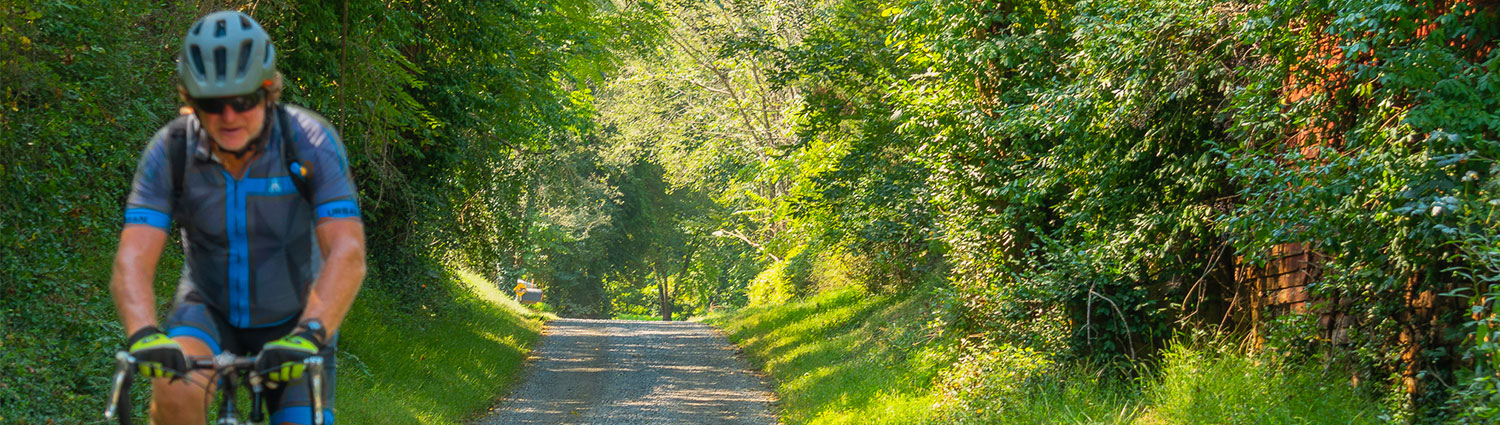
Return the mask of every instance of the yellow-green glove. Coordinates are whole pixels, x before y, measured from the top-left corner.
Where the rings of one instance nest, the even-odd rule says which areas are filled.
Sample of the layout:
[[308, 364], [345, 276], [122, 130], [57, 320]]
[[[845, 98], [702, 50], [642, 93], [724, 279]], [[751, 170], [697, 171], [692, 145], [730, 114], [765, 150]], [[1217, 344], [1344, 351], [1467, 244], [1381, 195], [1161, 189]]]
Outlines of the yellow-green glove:
[[181, 346], [165, 334], [157, 326], [148, 326], [137, 331], [130, 337], [127, 343], [129, 354], [135, 359], [141, 374], [153, 378], [179, 377], [185, 371], [187, 362]]
[[314, 320], [302, 323], [293, 334], [264, 344], [256, 362], [255, 369], [266, 376], [271, 381], [286, 382], [301, 378], [305, 368], [304, 359], [318, 355], [323, 346], [323, 331], [321, 323]]

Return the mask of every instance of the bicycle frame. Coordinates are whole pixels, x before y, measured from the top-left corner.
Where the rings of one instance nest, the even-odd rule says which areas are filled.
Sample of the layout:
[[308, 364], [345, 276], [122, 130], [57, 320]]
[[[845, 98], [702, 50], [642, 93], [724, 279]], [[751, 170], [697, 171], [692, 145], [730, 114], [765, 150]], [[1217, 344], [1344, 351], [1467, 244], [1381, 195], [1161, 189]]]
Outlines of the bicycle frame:
[[[219, 418], [212, 423], [216, 425], [248, 425], [264, 423], [265, 419], [262, 392], [266, 387], [266, 380], [254, 367], [256, 356], [243, 357], [228, 353], [216, 356], [190, 358], [188, 370], [184, 374], [197, 370], [213, 370], [216, 376], [223, 379], [218, 387], [220, 398]], [[131, 406], [129, 396], [137, 361], [124, 350], [116, 354], [116, 368], [112, 381], [109, 403], [104, 414], [106, 420], [117, 419], [120, 425], [132, 425]], [[305, 359], [305, 374], [309, 380], [314, 425], [325, 425], [323, 391], [323, 357], [315, 356]], [[249, 421], [241, 421], [238, 417], [239, 413], [235, 403], [242, 378], [252, 391]]]

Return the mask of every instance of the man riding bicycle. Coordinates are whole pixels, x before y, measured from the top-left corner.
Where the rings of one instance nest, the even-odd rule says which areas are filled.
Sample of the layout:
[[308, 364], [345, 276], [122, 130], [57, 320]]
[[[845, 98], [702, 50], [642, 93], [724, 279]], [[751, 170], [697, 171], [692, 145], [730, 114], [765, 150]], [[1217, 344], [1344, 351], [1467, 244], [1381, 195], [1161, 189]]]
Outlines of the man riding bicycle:
[[[213, 385], [207, 371], [184, 376], [188, 356], [259, 353], [255, 369], [279, 386], [265, 396], [272, 424], [311, 424], [312, 411], [302, 360], [320, 355], [325, 363], [324, 416], [331, 419], [336, 334], [357, 293], [365, 273], [364, 229], [344, 147], [330, 123], [311, 111], [279, 103], [283, 82], [268, 34], [250, 15], [226, 10], [199, 18], [188, 30], [178, 62], [179, 94], [192, 110], [157, 132], [140, 158], [125, 212], [125, 221], [110, 286], [127, 335], [127, 348], [145, 375], [153, 377], [152, 419], [155, 424], [205, 424], [205, 385]], [[172, 222], [179, 226], [185, 259], [173, 309], [164, 326], [158, 326], [152, 280]]]

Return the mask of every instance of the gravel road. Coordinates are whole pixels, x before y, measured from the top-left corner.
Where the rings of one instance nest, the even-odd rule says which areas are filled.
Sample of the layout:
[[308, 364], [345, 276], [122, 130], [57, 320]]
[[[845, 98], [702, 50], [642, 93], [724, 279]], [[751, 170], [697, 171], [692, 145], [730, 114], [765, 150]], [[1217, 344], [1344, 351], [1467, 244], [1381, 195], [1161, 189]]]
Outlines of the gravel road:
[[775, 424], [777, 420], [771, 409], [773, 396], [764, 380], [749, 372], [746, 363], [714, 328], [702, 323], [621, 321], [563, 319], [549, 322], [543, 341], [528, 362], [529, 374], [523, 383], [488, 416], [477, 421], [474, 425], [526, 424]]

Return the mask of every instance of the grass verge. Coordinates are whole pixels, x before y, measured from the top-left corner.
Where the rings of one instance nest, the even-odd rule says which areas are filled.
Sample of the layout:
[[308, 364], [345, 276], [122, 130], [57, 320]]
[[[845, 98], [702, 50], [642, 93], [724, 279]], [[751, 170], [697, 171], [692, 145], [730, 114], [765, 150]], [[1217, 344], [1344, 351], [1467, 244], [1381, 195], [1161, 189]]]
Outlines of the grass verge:
[[361, 296], [341, 333], [337, 396], [337, 419], [339, 423], [388, 425], [409, 424], [435, 425], [465, 423], [494, 405], [496, 395], [501, 394], [518, 380], [524, 358], [538, 339], [543, 321], [554, 316], [525, 308], [480, 276], [466, 271], [452, 270], [447, 275], [447, 282], [459, 296], [448, 305], [423, 317], [401, 317], [388, 298]]
[[1059, 359], [1054, 355], [1003, 344], [961, 344], [933, 319], [929, 294], [874, 295], [849, 286], [777, 306], [749, 308], [707, 319], [724, 330], [755, 364], [775, 379], [784, 423], [791, 424], [1273, 424], [1362, 424], [1383, 422], [1377, 403], [1321, 368], [1282, 364], [1245, 354], [1220, 340], [1208, 339], [1175, 344], [1165, 352], [1159, 367], [1131, 366], [1140, 378], [1129, 378], [1108, 368]]
[[852, 286], [778, 306], [749, 308], [724, 316], [712, 316], [707, 321], [719, 327], [751, 358], [751, 362], [775, 378], [784, 422], [790, 424], [813, 423], [843, 424], [920, 423], [928, 419], [938, 395], [928, 389], [942, 366], [953, 361], [941, 344], [919, 344], [921, 325], [912, 321], [920, 316], [921, 304], [914, 298], [869, 295]]

